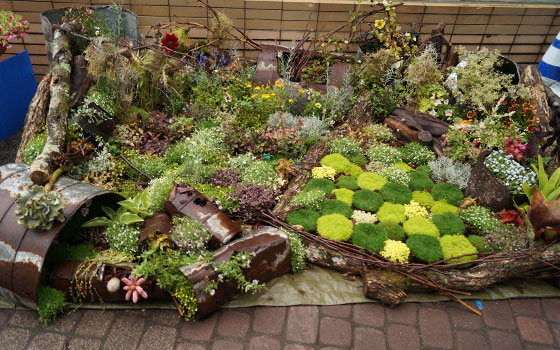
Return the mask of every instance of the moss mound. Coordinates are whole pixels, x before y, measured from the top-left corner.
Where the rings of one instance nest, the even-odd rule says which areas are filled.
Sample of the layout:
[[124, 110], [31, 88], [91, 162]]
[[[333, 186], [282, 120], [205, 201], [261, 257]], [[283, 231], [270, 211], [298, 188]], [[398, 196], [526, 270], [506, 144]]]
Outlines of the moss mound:
[[289, 212], [286, 218], [287, 223], [293, 226], [298, 225], [302, 226], [304, 231], [308, 232], [312, 232], [316, 230], [317, 226], [317, 220], [321, 215], [315, 211], [308, 209], [300, 209], [293, 211]]
[[353, 226], [352, 222], [344, 216], [340, 214], [330, 214], [332, 215], [321, 216], [317, 221], [317, 231], [320, 236], [330, 239], [338, 241], [346, 241], [352, 236]]
[[347, 158], [338, 153], [334, 153], [326, 156], [321, 159], [320, 164], [323, 166], [328, 166], [333, 168], [339, 173], [345, 173], [347, 168], [351, 163]]
[[353, 163], [360, 165], [368, 164], [367, 163], [367, 158], [361, 153], [356, 153], [349, 155], [348, 160], [349, 160]]
[[412, 193], [409, 188], [401, 184], [391, 183], [387, 183], [381, 188], [380, 193], [385, 201], [397, 204], [409, 204], [412, 199]]
[[462, 235], [465, 231], [465, 224], [458, 215], [447, 212], [448, 213], [435, 214], [431, 217], [433, 222], [437, 227], [441, 235]]
[[415, 235], [426, 235], [438, 238], [440, 234], [438, 229], [431, 220], [426, 218], [416, 216], [411, 218], [404, 222], [403, 227], [404, 231], [409, 237]]
[[359, 166], [355, 164], [351, 163], [347, 166], [345, 173], [344, 171], [344, 173], [349, 175], [353, 177], [358, 177], [360, 174], [364, 173], [364, 170]]
[[384, 202], [383, 204], [376, 214], [379, 221], [382, 223], [390, 222], [398, 224], [404, 222], [406, 218], [404, 212], [404, 205], [399, 204], [395, 204], [388, 202]]
[[477, 250], [479, 252], [484, 253], [488, 253], [489, 251], [486, 246], [486, 242], [485, 238], [482, 237], [477, 235], [469, 235], [467, 238], [471, 243]]
[[303, 190], [306, 191], [310, 191], [316, 189], [318, 189], [324, 192], [325, 196], [329, 196], [335, 188], [334, 182], [328, 179], [322, 178], [314, 178], [309, 181], [306, 185]]
[[394, 240], [397, 241], [404, 241], [406, 237], [406, 235], [402, 226], [396, 223], [392, 222], [383, 222], [385, 223], [380, 223], [379, 225], [384, 228], [384, 229], [387, 234], [388, 239]]
[[359, 190], [354, 193], [352, 201], [353, 205], [358, 209], [373, 212], [377, 212], [383, 203], [383, 199], [381, 195], [377, 193], [370, 190]]
[[351, 176], [347, 176], [343, 175], [344, 176], [340, 176], [337, 180], [336, 187], [339, 188], [345, 188], [351, 190], [356, 190], [359, 188], [358, 183], [356, 178]]
[[385, 231], [381, 226], [365, 223], [360, 223], [355, 225], [353, 231], [352, 240], [353, 244], [363, 247], [370, 250], [374, 252], [380, 252], [384, 247], [387, 239], [387, 235]]
[[414, 191], [424, 191], [429, 188], [431, 189], [434, 185], [434, 183], [431, 179], [428, 173], [423, 171], [414, 171], [416, 172], [411, 172], [410, 175], [409, 188]]
[[348, 218], [352, 217], [353, 211], [349, 205], [342, 201], [334, 199], [328, 199], [323, 202], [321, 212], [322, 216], [333, 214], [340, 214]]
[[435, 201], [431, 193], [423, 191], [414, 191], [412, 194], [412, 200], [429, 209], [432, 207], [435, 202]]
[[457, 207], [452, 205], [448, 203], [444, 200], [439, 200], [441, 201], [436, 201], [430, 209], [431, 213], [433, 214], [452, 213], [456, 215], [458, 215], [459, 211]]
[[[472, 244], [465, 236], [459, 235], [449, 235], [441, 237], [440, 242], [441, 247], [443, 252], [444, 259], [448, 259], [459, 256], [467, 254], [473, 254], [477, 252], [477, 250]], [[447, 264], [452, 264], [469, 261], [477, 259], [477, 255], [472, 255], [446, 261]]]
[[443, 253], [440, 244], [439, 239], [431, 236], [423, 235], [413, 235], [407, 239], [406, 244], [410, 249], [413, 256], [419, 260], [426, 263], [432, 263], [443, 259]]
[[444, 182], [435, 184], [432, 188], [432, 194], [435, 200], [446, 200], [450, 204], [454, 205], [458, 205], [464, 197], [463, 193], [457, 186]]
[[342, 201], [350, 206], [352, 205], [352, 204], [354, 193], [353, 191], [345, 188], [340, 188], [342, 189], [337, 189], [333, 190], [333, 194], [336, 196], [336, 199]]
[[357, 181], [358, 185], [361, 189], [365, 189], [373, 191], [377, 191], [381, 189], [387, 182], [387, 180], [381, 176], [375, 173], [365, 172], [358, 176]]

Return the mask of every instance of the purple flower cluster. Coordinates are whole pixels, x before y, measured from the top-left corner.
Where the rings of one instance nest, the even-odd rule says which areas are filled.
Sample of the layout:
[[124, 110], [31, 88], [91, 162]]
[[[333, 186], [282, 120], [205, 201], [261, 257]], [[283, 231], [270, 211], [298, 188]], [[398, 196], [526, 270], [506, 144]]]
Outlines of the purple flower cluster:
[[534, 248], [533, 247], [533, 241], [527, 237], [527, 227], [518, 227], [508, 224], [504, 224], [485, 236], [486, 239], [485, 246], [489, 251], [496, 252], [516, 252]]

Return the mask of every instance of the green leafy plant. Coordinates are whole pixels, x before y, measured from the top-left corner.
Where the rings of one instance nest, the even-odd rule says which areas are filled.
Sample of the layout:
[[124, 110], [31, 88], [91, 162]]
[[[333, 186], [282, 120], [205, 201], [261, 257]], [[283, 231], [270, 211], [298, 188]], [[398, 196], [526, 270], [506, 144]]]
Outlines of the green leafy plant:
[[88, 227], [107, 226], [113, 222], [114, 223], [122, 225], [128, 225], [143, 222], [145, 217], [152, 215], [152, 211], [150, 210], [149, 193], [147, 189], [131, 199], [128, 199], [118, 202], [120, 206], [116, 211], [110, 207], [102, 206], [101, 208], [108, 217], [97, 217], [90, 220], [83, 224], [82, 227]]
[[456, 205], [464, 198], [463, 192], [456, 186], [445, 182], [435, 184], [432, 188], [432, 194], [435, 200], [446, 200], [449, 204]]
[[450, 213], [443, 213], [441, 214], [435, 214], [431, 217], [433, 222], [440, 232], [441, 235], [462, 235], [465, 231], [465, 224], [458, 215]]
[[406, 235], [402, 226], [396, 223], [392, 222], [384, 222], [379, 224], [384, 229], [387, 234], [387, 238], [391, 240], [402, 241], [406, 240]]
[[42, 151], [46, 143], [47, 136], [46, 133], [40, 133], [33, 138], [25, 147], [23, 151], [23, 159], [24, 163], [30, 165], [35, 159]]
[[364, 223], [359, 223], [354, 226], [352, 238], [352, 243], [370, 250], [374, 252], [380, 252], [385, 246], [385, 242], [387, 239], [387, 235], [385, 231], [382, 226]]
[[381, 223], [391, 222], [396, 224], [403, 223], [406, 218], [404, 212], [404, 205], [398, 204], [394, 204], [389, 202], [385, 202], [378, 211], [376, 215]]
[[357, 182], [358, 186], [362, 189], [373, 191], [377, 191], [381, 189], [386, 183], [387, 185], [387, 180], [381, 176], [375, 173], [365, 172], [358, 176]]
[[67, 305], [65, 294], [61, 291], [57, 289], [47, 286], [40, 285], [38, 295], [38, 301], [37, 308], [39, 316], [39, 320], [46, 325], [51, 321], [55, 319], [57, 315], [64, 312]]
[[335, 195], [336, 199], [342, 201], [350, 206], [352, 205], [352, 202], [354, 193], [355, 192], [345, 188], [340, 188], [342, 189], [336, 189], [331, 192]]
[[322, 204], [325, 199], [325, 192], [319, 188], [314, 188], [316, 189], [306, 190], [297, 194], [292, 200], [291, 204], [295, 206], [302, 206], [315, 211], [321, 211]]
[[356, 190], [358, 189], [358, 185], [357, 180], [355, 177], [342, 175], [342, 176], [338, 177], [336, 184], [337, 189], [338, 188], [345, 188], [351, 190]]
[[287, 230], [281, 229], [281, 231], [285, 233], [288, 237], [290, 244], [291, 257], [290, 255], [292, 271], [295, 272], [303, 271], [305, 268], [305, 247], [303, 243], [302, 238], [297, 234], [293, 232]]
[[478, 251], [476, 249], [466, 237], [462, 235], [446, 235], [440, 238], [440, 243], [442, 250], [444, 259], [451, 259], [444, 262], [447, 264], [452, 264], [465, 262], [477, 259], [477, 255], [474, 254]]
[[542, 158], [539, 154], [538, 159], [538, 167], [533, 164], [531, 164], [536, 174], [537, 179], [538, 183], [532, 185], [529, 183], [523, 182], [523, 192], [531, 203], [535, 189], [538, 189], [544, 197], [547, 202], [551, 202], [560, 196], [560, 168], [556, 169], [556, 170], [549, 178], [546, 172], [544, 167], [544, 163]]
[[427, 172], [423, 171], [417, 171], [415, 172], [411, 172], [409, 176], [410, 176], [410, 180], [408, 185], [411, 190], [416, 191], [424, 191], [433, 187], [434, 183]]
[[23, 192], [18, 195], [16, 201], [17, 208], [15, 213], [17, 217], [17, 222], [27, 228], [32, 229], [47, 230], [51, 229], [55, 221], [63, 222], [66, 218], [62, 211], [66, 205], [65, 201], [58, 192], [46, 192], [44, 187], [40, 186], [26, 186]]

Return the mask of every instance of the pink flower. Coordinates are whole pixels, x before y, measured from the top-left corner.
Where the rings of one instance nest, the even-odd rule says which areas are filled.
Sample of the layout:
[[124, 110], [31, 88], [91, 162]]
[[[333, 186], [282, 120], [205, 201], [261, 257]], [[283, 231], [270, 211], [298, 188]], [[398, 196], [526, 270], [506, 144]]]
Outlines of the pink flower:
[[130, 279], [124, 278], [124, 276], [121, 280], [125, 285], [122, 289], [127, 291], [125, 298], [126, 301], [130, 300], [131, 295], [133, 303], [138, 303], [138, 295], [142, 296], [146, 300], [148, 296], [141, 286], [144, 281], [144, 277], [137, 280], [134, 276], [130, 276]]
[[436, 112], [433, 108], [429, 113], [431, 116], [435, 117], [437, 113]]

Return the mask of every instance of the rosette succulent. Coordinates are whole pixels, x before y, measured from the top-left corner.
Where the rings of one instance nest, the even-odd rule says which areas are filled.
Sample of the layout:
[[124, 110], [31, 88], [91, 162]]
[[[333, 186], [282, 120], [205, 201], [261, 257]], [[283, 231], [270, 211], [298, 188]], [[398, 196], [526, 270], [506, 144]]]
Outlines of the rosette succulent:
[[65, 206], [65, 202], [58, 192], [46, 192], [43, 186], [34, 186], [30, 188], [26, 186], [23, 192], [19, 194], [16, 200], [17, 209], [16, 210], [17, 222], [29, 229], [34, 229], [47, 230], [51, 229], [55, 220], [62, 222], [66, 219], [62, 211]]

